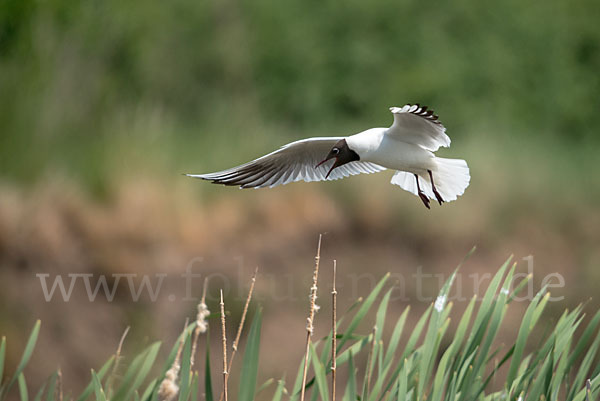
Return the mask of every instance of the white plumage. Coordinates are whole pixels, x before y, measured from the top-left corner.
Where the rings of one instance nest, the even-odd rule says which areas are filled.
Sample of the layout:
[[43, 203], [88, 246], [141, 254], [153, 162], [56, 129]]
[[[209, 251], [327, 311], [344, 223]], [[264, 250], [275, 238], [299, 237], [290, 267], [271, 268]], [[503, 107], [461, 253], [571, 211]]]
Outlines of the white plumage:
[[362, 173], [374, 173], [389, 169], [397, 170], [390, 182], [420, 197], [425, 205], [429, 208], [429, 199], [437, 199], [439, 203], [451, 201], [463, 194], [470, 181], [469, 169], [465, 160], [438, 158], [433, 153], [441, 147], [449, 147], [451, 142], [444, 127], [432, 111], [418, 105], [406, 105], [401, 108], [395, 107], [389, 108], [394, 116], [394, 122], [390, 128], [374, 128], [346, 137], [324, 137], [304, 139], [290, 143], [271, 153], [245, 164], [226, 170], [210, 174], [186, 175], [225, 185], [234, 185], [243, 188], [253, 188], [272, 187], [298, 181], [311, 181], [334, 180]]

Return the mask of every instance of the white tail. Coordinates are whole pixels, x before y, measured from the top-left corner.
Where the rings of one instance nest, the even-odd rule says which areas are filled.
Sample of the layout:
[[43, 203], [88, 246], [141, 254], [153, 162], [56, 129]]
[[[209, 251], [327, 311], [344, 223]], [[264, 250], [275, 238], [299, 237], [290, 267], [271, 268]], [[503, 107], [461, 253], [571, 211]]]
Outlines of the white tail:
[[[434, 158], [435, 163], [435, 167], [432, 171], [435, 186], [441, 196], [445, 202], [456, 200], [458, 196], [462, 195], [470, 182], [470, 175], [468, 166], [465, 160], [457, 159], [438, 158]], [[391, 183], [399, 186], [407, 191], [417, 195], [417, 188], [414, 173], [402, 171], [397, 171], [392, 178]], [[424, 174], [419, 174], [419, 184], [422, 191], [431, 199], [436, 199], [433, 192], [429, 176], [427, 172]]]

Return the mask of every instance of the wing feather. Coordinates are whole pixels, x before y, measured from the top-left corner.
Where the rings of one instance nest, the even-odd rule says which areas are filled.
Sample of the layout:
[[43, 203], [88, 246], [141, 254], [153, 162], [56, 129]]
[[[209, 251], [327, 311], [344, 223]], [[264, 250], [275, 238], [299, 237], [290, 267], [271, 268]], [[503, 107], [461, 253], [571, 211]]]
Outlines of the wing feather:
[[188, 176], [207, 180], [217, 184], [232, 186], [238, 186], [242, 188], [255, 188], [272, 187], [298, 181], [304, 181], [309, 182], [314, 181], [335, 180], [362, 173], [373, 173], [385, 170], [385, 168], [370, 162], [354, 161], [334, 169], [326, 179], [327, 172], [334, 162], [333, 160], [318, 167], [315, 166], [327, 155], [330, 150], [342, 137], [324, 137], [322, 138], [311, 138], [290, 143], [275, 151], [257, 159], [239, 166], [218, 172], [206, 174], [187, 174]]
[[434, 114], [433, 110], [429, 110], [426, 106], [417, 105], [406, 105], [402, 107], [393, 107], [389, 109], [394, 114], [394, 122], [386, 134], [394, 136], [403, 141], [421, 146], [425, 149], [432, 151], [436, 151], [440, 147], [449, 147], [451, 142], [450, 138], [445, 133], [446, 129], [438, 119], [438, 116]]

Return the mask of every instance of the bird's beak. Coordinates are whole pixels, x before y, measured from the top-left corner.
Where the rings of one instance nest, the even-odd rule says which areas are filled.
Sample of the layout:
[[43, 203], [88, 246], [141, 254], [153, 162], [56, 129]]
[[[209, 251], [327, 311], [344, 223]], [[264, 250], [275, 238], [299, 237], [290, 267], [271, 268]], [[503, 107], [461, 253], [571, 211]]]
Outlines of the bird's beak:
[[[338, 166], [338, 159], [339, 158], [335, 157], [335, 162], [327, 173], [325, 178], [329, 178], [328, 177], [333, 170], [334, 169]], [[317, 168], [326, 162], [332, 159], [333, 157], [333, 156], [325, 159], [316, 165], [315, 168]]]
[[317, 168], [331, 159], [332, 158], [327, 158], [323, 160], [316, 165], [315, 168]]

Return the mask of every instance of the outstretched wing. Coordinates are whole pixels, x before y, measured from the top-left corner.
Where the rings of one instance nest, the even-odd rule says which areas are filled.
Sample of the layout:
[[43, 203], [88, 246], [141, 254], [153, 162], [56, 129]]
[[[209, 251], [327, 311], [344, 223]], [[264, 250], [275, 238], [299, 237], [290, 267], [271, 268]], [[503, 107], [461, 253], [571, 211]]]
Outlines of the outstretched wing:
[[428, 110], [427, 106], [421, 106], [417, 105], [406, 105], [401, 108], [397, 107], [393, 107], [389, 109], [394, 115], [394, 122], [387, 132], [387, 135], [392, 135], [405, 142], [418, 145], [430, 151], [435, 151], [440, 147], [449, 147], [451, 142], [450, 138], [446, 135], [444, 127], [432, 110]]
[[316, 168], [319, 162], [325, 158], [330, 150], [342, 137], [322, 137], [305, 139], [287, 144], [278, 150], [243, 165], [219, 172], [204, 174], [185, 174], [188, 176], [207, 180], [213, 183], [244, 188], [253, 188], [272, 187], [302, 180], [307, 182], [329, 180], [334, 180], [362, 173], [373, 173], [385, 170], [385, 168], [369, 162], [354, 161], [338, 167], [326, 178], [327, 173], [334, 162], [334, 159]]

